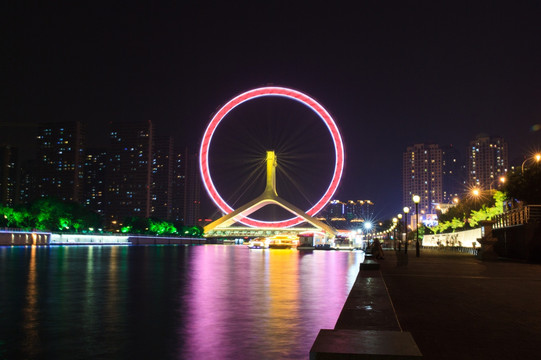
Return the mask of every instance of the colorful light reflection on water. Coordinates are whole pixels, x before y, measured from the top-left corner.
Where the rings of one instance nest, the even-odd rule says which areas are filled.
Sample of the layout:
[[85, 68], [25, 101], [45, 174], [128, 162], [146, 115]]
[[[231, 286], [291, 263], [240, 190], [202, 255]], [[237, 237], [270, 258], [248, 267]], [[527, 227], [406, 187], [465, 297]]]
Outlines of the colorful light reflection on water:
[[363, 253], [325, 251], [301, 252], [294, 250], [250, 250], [242, 246], [207, 246], [97, 247], [0, 247], [0, 358], [108, 359], [141, 358], [182, 359], [305, 359], [320, 328], [333, 328], [357, 273]]

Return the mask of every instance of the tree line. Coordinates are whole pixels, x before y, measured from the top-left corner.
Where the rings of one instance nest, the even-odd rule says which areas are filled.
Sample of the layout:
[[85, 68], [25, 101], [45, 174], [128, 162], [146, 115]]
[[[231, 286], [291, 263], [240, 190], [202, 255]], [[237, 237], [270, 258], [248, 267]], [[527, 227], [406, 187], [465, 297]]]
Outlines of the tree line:
[[[66, 201], [51, 197], [46, 197], [37, 200], [30, 204], [11, 207], [0, 204], [0, 227], [15, 228], [26, 230], [36, 230], [56, 232], [87, 233], [93, 233], [108, 232], [103, 230], [103, 218], [97, 213], [76, 202]], [[156, 235], [168, 235], [198, 237], [202, 236], [203, 232], [202, 228], [198, 226], [189, 226], [160, 219], [153, 218], [130, 217], [125, 219], [119, 231], [126, 233]]]

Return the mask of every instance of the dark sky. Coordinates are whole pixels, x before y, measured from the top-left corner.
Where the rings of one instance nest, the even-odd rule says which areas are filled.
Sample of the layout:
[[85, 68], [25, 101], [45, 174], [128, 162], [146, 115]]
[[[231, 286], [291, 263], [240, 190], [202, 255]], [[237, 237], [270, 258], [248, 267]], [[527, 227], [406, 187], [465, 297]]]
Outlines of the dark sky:
[[378, 215], [384, 217], [396, 214], [401, 207], [401, 187], [402, 153], [408, 145], [421, 142], [453, 144], [465, 154], [467, 142], [480, 133], [502, 136], [509, 142], [511, 161], [541, 147], [541, 5], [538, 1], [378, 1], [347, 2], [311, 1], [302, 6], [300, 1], [252, 1], [247, 4], [224, 2], [220, 5], [202, 1], [152, 2], [101, 5], [97, 2], [31, 5], [20, 1], [2, 5], [2, 79], [1, 142], [11, 142], [21, 134], [22, 125], [33, 122], [83, 120], [89, 127], [89, 143], [100, 143], [105, 138], [104, 125], [111, 120], [133, 121], [152, 119], [163, 133], [173, 134], [177, 140], [196, 148], [207, 124], [215, 110], [237, 94], [255, 87], [271, 84], [297, 89], [315, 98], [332, 114], [341, 130], [346, 144], [346, 169], [337, 197], [341, 199], [370, 199], [375, 202]]

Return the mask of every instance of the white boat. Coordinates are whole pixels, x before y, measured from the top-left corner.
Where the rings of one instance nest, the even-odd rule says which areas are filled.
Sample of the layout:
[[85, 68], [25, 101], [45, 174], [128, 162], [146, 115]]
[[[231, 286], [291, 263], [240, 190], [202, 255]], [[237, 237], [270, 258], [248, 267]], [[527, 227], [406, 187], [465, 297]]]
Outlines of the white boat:
[[268, 239], [263, 237], [261, 237], [254, 239], [250, 240], [248, 244], [248, 248], [253, 249], [268, 249], [269, 247], [269, 241]]

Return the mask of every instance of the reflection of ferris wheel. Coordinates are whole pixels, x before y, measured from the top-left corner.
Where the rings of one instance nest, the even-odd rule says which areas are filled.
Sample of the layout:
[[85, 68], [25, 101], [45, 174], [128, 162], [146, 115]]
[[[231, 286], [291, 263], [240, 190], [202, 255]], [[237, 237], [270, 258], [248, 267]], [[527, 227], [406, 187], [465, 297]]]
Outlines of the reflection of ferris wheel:
[[[204, 134], [200, 150], [200, 169], [204, 185], [210, 197], [220, 210], [227, 214], [234, 212], [233, 207], [228, 204], [218, 192], [211, 176], [209, 161], [209, 152], [212, 139], [218, 126], [232, 110], [241, 104], [254, 99], [264, 97], [280, 97], [297, 101], [311, 110], [323, 121], [332, 139], [335, 154], [333, 174], [330, 183], [322, 196], [310, 209], [306, 210], [307, 215], [312, 216], [318, 213], [331, 199], [337, 188], [340, 181], [344, 165], [344, 149], [340, 133], [334, 121], [328, 112], [316, 101], [303, 93], [290, 89], [279, 87], [265, 87], [248, 91], [237, 96], [224, 105], [213, 117]], [[278, 221], [262, 221], [240, 214], [234, 219], [246, 225], [254, 227], [275, 228], [290, 227], [301, 223], [306, 220], [298, 215], [289, 219]]]

